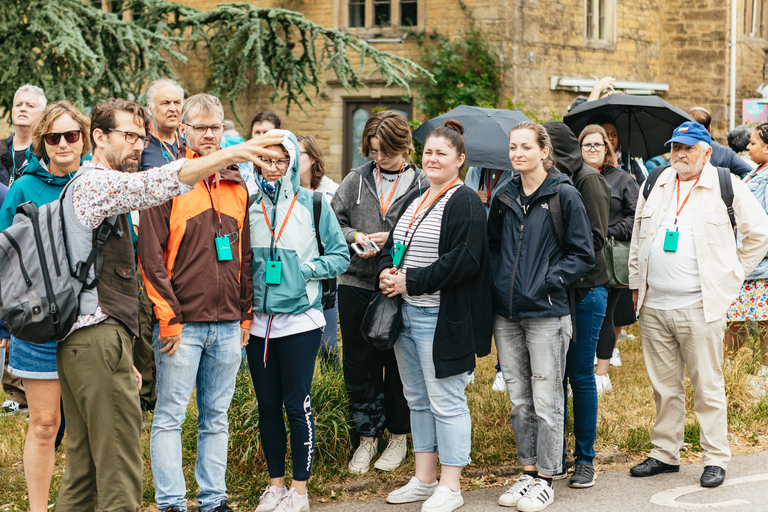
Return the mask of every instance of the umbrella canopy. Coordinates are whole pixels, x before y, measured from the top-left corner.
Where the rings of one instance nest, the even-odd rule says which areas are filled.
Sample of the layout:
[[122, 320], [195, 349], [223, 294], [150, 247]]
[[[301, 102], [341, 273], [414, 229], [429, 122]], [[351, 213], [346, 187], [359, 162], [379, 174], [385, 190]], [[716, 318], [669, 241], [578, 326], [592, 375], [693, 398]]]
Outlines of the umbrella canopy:
[[617, 128], [620, 147], [624, 153], [629, 153], [632, 157], [651, 158], [669, 151], [665, 144], [671, 137], [674, 129], [684, 122], [693, 120], [686, 112], [673, 106], [657, 96], [634, 96], [622, 94], [615, 94], [596, 101], [583, 103], [566, 115], [563, 120], [573, 131], [578, 136], [587, 125], [598, 122], [603, 123], [609, 122]]
[[467, 165], [495, 169], [513, 170], [509, 158], [509, 132], [516, 124], [531, 120], [518, 110], [494, 109], [462, 105], [446, 113], [427, 121], [413, 132], [413, 137], [423, 143], [430, 132], [434, 129], [443, 125], [446, 120], [453, 119], [459, 121], [463, 125]]

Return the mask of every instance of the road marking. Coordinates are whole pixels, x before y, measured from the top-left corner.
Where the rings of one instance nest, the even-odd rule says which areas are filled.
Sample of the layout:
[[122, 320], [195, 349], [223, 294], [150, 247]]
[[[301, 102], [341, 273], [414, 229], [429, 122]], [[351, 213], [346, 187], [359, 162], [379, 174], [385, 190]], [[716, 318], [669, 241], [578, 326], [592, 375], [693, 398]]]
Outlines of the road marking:
[[[672, 489], [655, 494], [650, 499], [651, 503], [664, 506], [686, 510], [704, 510], [749, 505], [753, 504], [752, 502], [739, 499], [710, 503], [682, 503], [675, 501], [680, 497], [691, 493], [709, 491], [699, 485], [690, 485]], [[736, 485], [764, 480], [768, 480], [768, 474], [758, 474], [732, 479], [727, 479], [720, 487], [732, 485]]]

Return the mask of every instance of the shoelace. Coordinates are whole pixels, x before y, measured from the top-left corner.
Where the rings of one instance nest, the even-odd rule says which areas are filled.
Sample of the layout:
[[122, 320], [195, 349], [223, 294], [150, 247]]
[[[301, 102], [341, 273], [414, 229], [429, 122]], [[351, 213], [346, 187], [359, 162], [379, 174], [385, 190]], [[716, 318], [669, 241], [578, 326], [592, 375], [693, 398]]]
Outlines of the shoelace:
[[547, 491], [550, 487], [544, 482], [534, 478], [534, 481], [527, 491], [525, 495], [526, 496], [531, 499], [535, 499], [539, 497], [539, 495]]
[[279, 494], [281, 494], [281, 488], [274, 486], [270, 485], [263, 493], [260, 498], [260, 502], [272, 496], [276, 497]]
[[391, 439], [385, 451], [380, 460], [389, 457], [394, 457], [394, 450], [398, 450], [408, 441], [405, 437], [398, 439]]
[[578, 463], [575, 467], [574, 472], [574, 476], [579, 475], [591, 478], [593, 476], [594, 472], [591, 467], [587, 464], [583, 463]]
[[712, 476], [716, 476], [720, 468], [716, 466], [708, 466], [710, 467], [706, 467], [704, 471], [704, 475]]
[[[366, 443], [366, 445], [361, 444], [358, 449], [355, 453], [354, 459], [354, 463], [363, 462], [367, 458], [372, 458], [372, 455], [368, 455], [372, 450], [373, 445], [371, 442], [370, 444]], [[360, 449], [364, 447], [365, 445], [365, 449]]]
[[534, 479], [526, 475], [517, 478], [515, 484], [506, 492], [511, 494], [519, 492], [523, 489], [528, 487], [532, 485], [534, 481]]

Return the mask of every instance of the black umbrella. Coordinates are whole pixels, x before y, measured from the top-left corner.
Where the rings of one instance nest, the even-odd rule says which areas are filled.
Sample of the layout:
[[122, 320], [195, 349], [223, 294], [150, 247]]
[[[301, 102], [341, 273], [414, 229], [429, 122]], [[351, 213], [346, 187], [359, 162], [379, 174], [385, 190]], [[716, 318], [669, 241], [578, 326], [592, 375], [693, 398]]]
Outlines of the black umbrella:
[[692, 119], [686, 112], [673, 106], [657, 96], [636, 96], [621, 94], [615, 94], [595, 101], [584, 103], [575, 108], [562, 119], [577, 136], [588, 124], [599, 123], [611, 123], [617, 128], [620, 146], [625, 153], [646, 159], [668, 152], [665, 142], [670, 139], [674, 130], [681, 124]]
[[462, 105], [446, 113], [427, 121], [413, 132], [413, 137], [423, 143], [430, 132], [434, 129], [443, 125], [446, 120], [453, 119], [459, 121], [463, 125], [467, 165], [492, 169], [513, 170], [509, 158], [509, 132], [516, 124], [531, 120], [518, 110], [494, 109]]

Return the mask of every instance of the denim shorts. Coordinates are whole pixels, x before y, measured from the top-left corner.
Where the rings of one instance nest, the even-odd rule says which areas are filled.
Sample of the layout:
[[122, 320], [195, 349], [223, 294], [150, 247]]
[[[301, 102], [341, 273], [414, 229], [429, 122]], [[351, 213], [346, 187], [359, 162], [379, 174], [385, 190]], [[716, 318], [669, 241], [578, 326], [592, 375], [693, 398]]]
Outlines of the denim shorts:
[[20, 378], [43, 380], [57, 380], [58, 376], [56, 364], [56, 351], [58, 342], [54, 341], [49, 341], [42, 344], [37, 344], [23, 341], [11, 336], [9, 362], [8, 369], [9, 373]]

